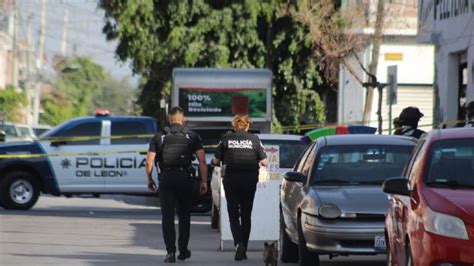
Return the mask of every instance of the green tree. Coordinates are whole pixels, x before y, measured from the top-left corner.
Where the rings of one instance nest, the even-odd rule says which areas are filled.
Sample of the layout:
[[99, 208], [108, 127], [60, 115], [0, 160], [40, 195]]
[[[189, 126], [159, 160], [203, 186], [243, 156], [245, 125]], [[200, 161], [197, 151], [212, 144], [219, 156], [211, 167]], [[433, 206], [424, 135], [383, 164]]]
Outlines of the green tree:
[[41, 102], [42, 107], [43, 111], [40, 115], [40, 124], [45, 124], [54, 126], [74, 117], [75, 110], [69, 99], [65, 94], [66, 93], [56, 90], [43, 96]]
[[0, 111], [5, 112], [5, 121], [20, 122], [21, 116], [21, 109], [25, 107], [28, 102], [26, 94], [17, 91], [14, 86], [8, 85], [5, 89], [1, 90], [0, 88]]
[[[210, 67], [265, 68], [272, 69], [274, 76], [274, 99], [276, 116], [283, 125], [298, 125], [302, 123], [323, 123], [324, 113], [318, 94], [311, 93], [324, 86], [317, 63], [317, 57], [313, 52], [310, 39], [307, 38], [308, 28], [290, 15], [290, 10], [298, 7], [298, 0], [288, 4], [284, 1], [271, 0], [263, 1], [248, 0], [244, 1], [201, 0], [189, 1], [169, 1], [101, 0], [98, 5], [104, 10], [106, 22], [103, 30], [108, 40], [118, 40], [116, 55], [122, 62], [130, 62], [134, 73], [141, 75], [145, 80], [142, 86], [138, 102], [146, 115], [160, 117], [159, 100], [169, 96], [172, 69], [176, 67]], [[318, 105], [310, 108], [293, 108], [283, 101], [292, 98], [292, 103], [303, 106]], [[311, 94], [310, 99], [301, 95]]]
[[45, 124], [56, 125], [64, 121], [78, 116], [93, 115], [97, 108], [109, 109], [114, 114], [130, 114], [133, 110], [133, 103], [135, 98], [135, 94], [134, 90], [127, 79], [118, 80], [112, 77], [101, 65], [97, 64], [87, 57], [75, 57], [68, 60], [59, 67], [57, 78], [53, 83], [51, 92], [43, 95], [42, 104], [43, 112], [40, 117], [40, 121]]
[[92, 100], [91, 111], [92, 112], [97, 109], [106, 109], [110, 110], [113, 114], [131, 114], [133, 107], [133, 103], [135, 96], [135, 92], [129, 82], [126, 78], [119, 80], [111, 78], [105, 80], [101, 87], [99, 91], [95, 93]]
[[95, 63], [90, 59], [86, 57], [75, 57], [68, 60], [62, 67], [58, 74], [57, 80], [53, 83], [53, 88], [65, 94], [73, 108], [72, 116], [82, 116], [90, 114], [92, 103], [92, 97], [100, 91], [105, 81], [109, 79], [110, 76], [103, 67]]

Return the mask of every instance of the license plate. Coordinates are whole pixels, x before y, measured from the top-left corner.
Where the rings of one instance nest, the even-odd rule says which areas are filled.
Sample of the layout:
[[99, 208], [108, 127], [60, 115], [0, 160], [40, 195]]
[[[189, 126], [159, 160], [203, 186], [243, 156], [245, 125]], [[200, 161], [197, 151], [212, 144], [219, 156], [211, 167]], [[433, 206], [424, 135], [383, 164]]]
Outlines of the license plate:
[[386, 251], [386, 243], [385, 236], [375, 236], [374, 247], [375, 250], [378, 251]]

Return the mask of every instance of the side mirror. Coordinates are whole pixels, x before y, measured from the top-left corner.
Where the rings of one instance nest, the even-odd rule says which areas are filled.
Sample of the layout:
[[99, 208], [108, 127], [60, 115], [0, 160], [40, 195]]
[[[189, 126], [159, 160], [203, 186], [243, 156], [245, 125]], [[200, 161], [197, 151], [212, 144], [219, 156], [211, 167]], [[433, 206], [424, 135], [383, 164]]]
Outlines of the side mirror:
[[286, 172], [284, 176], [284, 179], [290, 182], [296, 182], [303, 183], [306, 181], [306, 177], [303, 173], [294, 171], [289, 171], [291, 172]]
[[57, 140], [55, 141], [51, 141], [51, 146], [56, 147], [60, 146], [68, 144], [67, 143], [67, 141], [63, 140]]
[[410, 196], [411, 192], [408, 188], [408, 179], [404, 178], [391, 178], [384, 181], [383, 186], [383, 191], [388, 194], [393, 194], [406, 196]]
[[6, 135], [5, 131], [1, 130], [0, 131], [0, 142], [5, 142], [6, 140]]

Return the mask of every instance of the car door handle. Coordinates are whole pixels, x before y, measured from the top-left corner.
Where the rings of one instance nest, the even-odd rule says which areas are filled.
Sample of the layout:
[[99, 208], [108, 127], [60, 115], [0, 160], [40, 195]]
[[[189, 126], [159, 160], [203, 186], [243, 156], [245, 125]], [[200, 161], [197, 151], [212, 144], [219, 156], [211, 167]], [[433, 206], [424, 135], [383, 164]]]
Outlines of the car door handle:
[[146, 152], [139, 152], [140, 155], [146, 155], [148, 153]]

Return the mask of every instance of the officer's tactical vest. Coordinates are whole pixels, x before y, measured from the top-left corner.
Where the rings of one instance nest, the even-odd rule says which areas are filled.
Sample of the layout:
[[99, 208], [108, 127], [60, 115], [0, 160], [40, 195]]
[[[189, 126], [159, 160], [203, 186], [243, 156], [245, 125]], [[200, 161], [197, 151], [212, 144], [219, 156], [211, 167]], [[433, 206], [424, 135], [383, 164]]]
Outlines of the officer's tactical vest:
[[225, 148], [224, 155], [224, 162], [226, 166], [226, 171], [257, 170], [258, 168], [258, 158], [256, 148], [249, 133], [229, 133], [224, 136], [222, 140]]
[[179, 132], [172, 132], [170, 128], [167, 127], [164, 129], [165, 133], [162, 137], [161, 155], [160, 166], [165, 168], [182, 167], [188, 167], [191, 165], [192, 159], [191, 141], [187, 127], [183, 127]]

